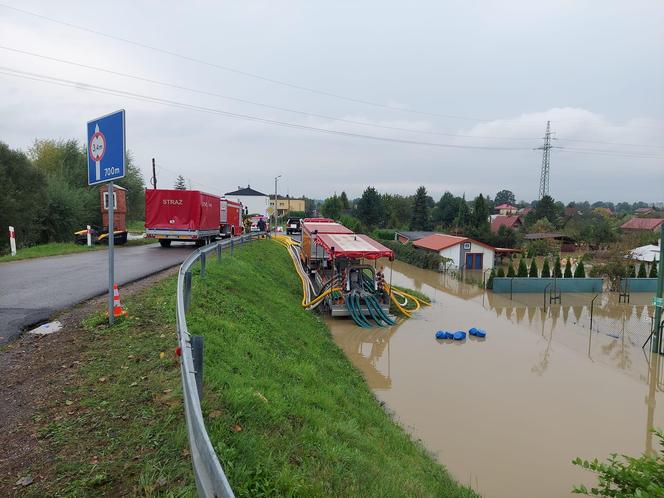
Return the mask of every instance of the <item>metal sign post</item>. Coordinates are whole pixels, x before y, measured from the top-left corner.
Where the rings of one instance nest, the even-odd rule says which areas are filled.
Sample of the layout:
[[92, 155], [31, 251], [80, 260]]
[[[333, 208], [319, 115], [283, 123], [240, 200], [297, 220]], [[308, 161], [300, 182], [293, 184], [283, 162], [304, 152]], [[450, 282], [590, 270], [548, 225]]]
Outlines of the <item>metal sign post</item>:
[[114, 296], [114, 198], [114, 189], [113, 180], [125, 177], [126, 155], [125, 114], [124, 109], [87, 122], [88, 164], [88, 185], [95, 185], [108, 182], [107, 204], [108, 218], [108, 307], [109, 326], [113, 324], [114, 320], [113, 312]]

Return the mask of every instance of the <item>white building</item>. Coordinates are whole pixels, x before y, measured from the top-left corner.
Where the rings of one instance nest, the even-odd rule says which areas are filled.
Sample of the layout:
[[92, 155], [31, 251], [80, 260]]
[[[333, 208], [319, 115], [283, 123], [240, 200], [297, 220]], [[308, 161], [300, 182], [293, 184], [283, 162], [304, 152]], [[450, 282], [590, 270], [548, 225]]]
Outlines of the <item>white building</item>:
[[268, 210], [270, 203], [269, 196], [253, 189], [248, 185], [245, 189], [238, 186], [238, 190], [225, 193], [226, 198], [234, 201], [241, 202], [244, 207], [244, 214], [259, 214], [264, 216], [268, 216]]
[[494, 267], [495, 248], [483, 243], [467, 237], [461, 237], [436, 233], [413, 242], [414, 247], [436, 252], [441, 256], [452, 260], [451, 268], [463, 268], [469, 270], [484, 270]]

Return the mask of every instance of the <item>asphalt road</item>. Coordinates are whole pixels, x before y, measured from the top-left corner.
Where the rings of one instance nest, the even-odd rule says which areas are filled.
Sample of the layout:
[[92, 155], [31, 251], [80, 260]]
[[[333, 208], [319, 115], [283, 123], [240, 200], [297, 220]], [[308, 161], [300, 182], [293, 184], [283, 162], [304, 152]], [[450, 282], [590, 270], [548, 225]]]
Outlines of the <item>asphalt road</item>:
[[[19, 335], [24, 328], [47, 319], [55, 312], [106, 292], [108, 283], [108, 254], [106, 249], [94, 252], [39, 258], [0, 264], [0, 345]], [[117, 248], [115, 255], [115, 280], [119, 286], [179, 264], [194, 249], [193, 245], [175, 244], [170, 248], [162, 248], [157, 244]]]

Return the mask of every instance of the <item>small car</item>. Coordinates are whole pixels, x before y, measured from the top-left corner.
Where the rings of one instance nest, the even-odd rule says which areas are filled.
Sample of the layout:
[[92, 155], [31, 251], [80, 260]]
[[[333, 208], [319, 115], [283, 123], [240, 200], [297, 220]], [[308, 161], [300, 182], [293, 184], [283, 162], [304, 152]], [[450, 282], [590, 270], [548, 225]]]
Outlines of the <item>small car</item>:
[[286, 230], [288, 235], [296, 233], [301, 233], [302, 229], [301, 228], [301, 219], [299, 218], [288, 218], [286, 225]]

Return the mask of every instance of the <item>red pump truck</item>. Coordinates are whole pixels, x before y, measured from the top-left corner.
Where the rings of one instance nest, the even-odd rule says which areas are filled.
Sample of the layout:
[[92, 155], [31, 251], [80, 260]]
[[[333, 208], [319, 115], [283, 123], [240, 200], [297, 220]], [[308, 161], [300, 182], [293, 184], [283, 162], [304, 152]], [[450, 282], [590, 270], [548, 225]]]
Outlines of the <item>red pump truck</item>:
[[242, 227], [240, 220], [242, 209], [241, 204], [232, 202], [215, 195], [193, 190], [179, 190], [147, 189], [145, 193], [146, 207], [146, 218], [145, 225], [147, 237], [158, 239], [162, 247], [169, 247], [172, 241], [192, 241], [199, 245], [203, 245], [222, 236], [240, 235]]

